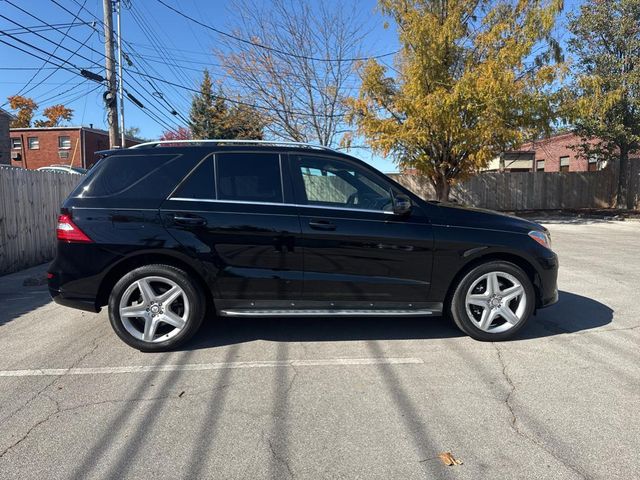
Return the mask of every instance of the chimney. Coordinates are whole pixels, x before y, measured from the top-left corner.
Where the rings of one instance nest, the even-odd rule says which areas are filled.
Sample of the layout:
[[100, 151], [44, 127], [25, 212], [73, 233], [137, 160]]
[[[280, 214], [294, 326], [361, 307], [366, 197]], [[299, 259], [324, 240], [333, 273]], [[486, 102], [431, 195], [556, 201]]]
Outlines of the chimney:
[[90, 123], [89, 126], [92, 130], [93, 128], [93, 123]]

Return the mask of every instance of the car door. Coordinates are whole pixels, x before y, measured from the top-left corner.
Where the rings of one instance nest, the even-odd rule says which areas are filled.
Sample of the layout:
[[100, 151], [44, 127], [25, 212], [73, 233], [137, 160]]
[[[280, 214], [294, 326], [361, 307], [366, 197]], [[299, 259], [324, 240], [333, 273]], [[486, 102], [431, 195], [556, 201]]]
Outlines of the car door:
[[397, 188], [382, 175], [346, 158], [318, 155], [290, 155], [290, 163], [296, 197], [300, 210], [305, 271], [303, 299], [321, 307], [376, 308], [404, 308], [424, 306], [430, 287], [432, 262], [433, 234], [429, 220], [416, 205], [408, 215], [402, 216], [393, 214], [392, 196], [398, 193]]
[[193, 256], [197, 257], [211, 274], [217, 309], [236, 308], [267, 308], [282, 307], [301, 296], [303, 283], [303, 256], [298, 244], [301, 231], [296, 207], [285, 203], [285, 198], [292, 193], [290, 181], [284, 181], [281, 157], [278, 153], [244, 152], [225, 152], [209, 155], [191, 172], [162, 205], [161, 214], [168, 229]]

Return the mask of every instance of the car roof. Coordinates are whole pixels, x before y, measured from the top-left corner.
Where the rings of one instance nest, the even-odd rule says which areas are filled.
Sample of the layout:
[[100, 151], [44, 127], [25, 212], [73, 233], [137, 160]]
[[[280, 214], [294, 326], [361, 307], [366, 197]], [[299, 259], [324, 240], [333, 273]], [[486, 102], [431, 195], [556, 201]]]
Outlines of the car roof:
[[247, 140], [173, 140], [148, 142], [124, 149], [119, 148], [94, 152], [101, 157], [117, 154], [157, 154], [197, 152], [216, 152], [233, 151], [287, 153], [328, 154], [364, 163], [359, 159], [329, 147], [312, 144], [293, 142]]

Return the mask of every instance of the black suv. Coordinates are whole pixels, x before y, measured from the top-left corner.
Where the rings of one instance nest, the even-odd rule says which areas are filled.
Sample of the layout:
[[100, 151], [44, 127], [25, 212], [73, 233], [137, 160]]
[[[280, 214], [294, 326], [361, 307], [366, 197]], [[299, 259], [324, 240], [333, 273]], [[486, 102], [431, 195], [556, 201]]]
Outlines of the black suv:
[[220, 141], [153, 142], [124, 150], [107, 151], [63, 205], [57, 229], [58, 251], [49, 273], [49, 289], [54, 300], [60, 304], [95, 312], [108, 305], [111, 324], [122, 340], [139, 350], [154, 351], [174, 348], [195, 334], [206, 315], [263, 317], [308, 316], [450, 316], [461, 330], [478, 340], [504, 340], [519, 331], [536, 309], [557, 302], [557, 256], [551, 251], [548, 231], [538, 224], [498, 213], [423, 200], [358, 159], [327, 148], [301, 144], [224, 140]]

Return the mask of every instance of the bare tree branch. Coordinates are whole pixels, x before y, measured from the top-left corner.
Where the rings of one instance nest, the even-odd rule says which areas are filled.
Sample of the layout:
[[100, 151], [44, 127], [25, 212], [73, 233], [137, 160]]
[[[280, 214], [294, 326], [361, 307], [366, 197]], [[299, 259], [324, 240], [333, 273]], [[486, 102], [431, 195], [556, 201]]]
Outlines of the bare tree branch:
[[[357, 22], [358, 15], [355, 10], [347, 11], [338, 7], [331, 9], [321, 1], [318, 5], [310, 0], [272, 0], [266, 8], [253, 0], [237, 0], [232, 8], [238, 21], [233, 34], [275, 49], [269, 50], [226, 38], [216, 54], [233, 80], [239, 95], [250, 98], [257, 104], [271, 110], [266, 112], [267, 132], [277, 138], [308, 142], [317, 142], [323, 145], [335, 145], [339, 143], [339, 131], [344, 130], [345, 98], [349, 96], [349, 89], [359, 80], [355, 73], [355, 58], [359, 56], [358, 48], [365, 34], [363, 25]], [[281, 54], [277, 51], [296, 52], [296, 56]], [[336, 61], [320, 61], [316, 59], [333, 59]]]

